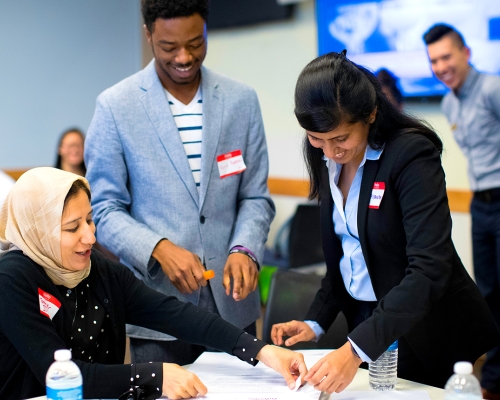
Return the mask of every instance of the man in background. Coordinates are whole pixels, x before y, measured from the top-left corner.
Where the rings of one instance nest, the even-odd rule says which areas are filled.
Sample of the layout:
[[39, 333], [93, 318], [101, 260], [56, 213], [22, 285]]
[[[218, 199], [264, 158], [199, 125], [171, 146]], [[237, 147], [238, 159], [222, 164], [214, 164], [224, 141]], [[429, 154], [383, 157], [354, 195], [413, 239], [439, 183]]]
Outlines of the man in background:
[[[474, 272], [476, 282], [488, 304], [500, 330], [500, 77], [480, 73], [469, 64], [471, 53], [462, 36], [455, 28], [442, 24], [436, 24], [423, 35], [432, 69], [435, 75], [451, 91], [442, 99], [442, 109], [452, 127], [454, 137], [467, 158], [469, 182], [474, 195], [471, 205]], [[487, 353], [487, 358], [482, 370], [483, 398], [488, 399], [500, 399], [500, 345]]]
[[[103, 92], [97, 99], [96, 110], [86, 139], [85, 158], [93, 194], [92, 202], [98, 240], [115, 254], [151, 288], [193, 303], [217, 313], [230, 322], [255, 335], [255, 322], [260, 313], [260, 302], [257, 288], [259, 262], [262, 258], [269, 227], [275, 212], [267, 187], [268, 159], [264, 130], [257, 96], [251, 88], [222, 76], [202, 66], [207, 50], [206, 20], [208, 15], [208, 0], [142, 0], [145, 32], [155, 58], [146, 68]], [[131, 339], [131, 362], [163, 361], [184, 364], [193, 362], [204, 349], [176, 340], [172, 337], [129, 325], [127, 332]], [[208, 282], [203, 276], [204, 269], [215, 270], [215, 277]]]

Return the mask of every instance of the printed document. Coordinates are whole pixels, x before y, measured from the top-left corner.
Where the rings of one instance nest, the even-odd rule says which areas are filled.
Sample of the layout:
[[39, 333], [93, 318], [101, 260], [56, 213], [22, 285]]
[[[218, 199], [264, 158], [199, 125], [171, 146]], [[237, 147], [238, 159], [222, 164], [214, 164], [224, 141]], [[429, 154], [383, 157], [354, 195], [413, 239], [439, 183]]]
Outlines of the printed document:
[[[347, 400], [431, 400], [425, 385], [402, 380], [398, 385], [400, 390], [384, 392], [379, 392], [369, 389], [368, 382], [368, 371], [360, 369], [353, 381], [342, 393], [333, 393], [330, 397], [325, 393], [321, 393], [307, 383], [295, 392], [289, 389], [284, 379], [280, 374], [260, 363], [253, 367], [233, 356], [223, 353], [217, 353], [205, 352], [187, 369], [196, 374], [208, 389], [208, 394], [202, 399], [213, 400]], [[333, 350], [302, 350], [308, 370], [323, 357]]]
[[284, 379], [280, 374], [260, 363], [253, 367], [233, 356], [223, 353], [215, 353], [205, 352], [187, 369], [196, 374], [208, 389], [208, 394], [203, 398], [211, 400], [291, 400], [296, 399], [319, 400], [321, 393], [311, 386], [306, 385], [295, 392], [289, 389]]

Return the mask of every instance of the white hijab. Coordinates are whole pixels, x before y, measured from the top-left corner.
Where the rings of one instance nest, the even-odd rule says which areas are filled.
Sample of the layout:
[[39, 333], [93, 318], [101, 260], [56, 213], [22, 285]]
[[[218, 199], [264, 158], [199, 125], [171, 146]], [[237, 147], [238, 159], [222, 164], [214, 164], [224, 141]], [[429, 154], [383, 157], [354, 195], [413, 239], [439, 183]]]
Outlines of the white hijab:
[[18, 248], [33, 261], [43, 267], [50, 279], [57, 285], [63, 285], [72, 289], [90, 274], [90, 267], [80, 271], [72, 271], [67, 269], [62, 265], [61, 246], [61, 222], [65, 199], [71, 187], [75, 181], [80, 180], [90, 189], [88, 182], [85, 178], [72, 173], [49, 167], [33, 168], [23, 174], [15, 184], [6, 199], [0, 211], [0, 256], [7, 251]]

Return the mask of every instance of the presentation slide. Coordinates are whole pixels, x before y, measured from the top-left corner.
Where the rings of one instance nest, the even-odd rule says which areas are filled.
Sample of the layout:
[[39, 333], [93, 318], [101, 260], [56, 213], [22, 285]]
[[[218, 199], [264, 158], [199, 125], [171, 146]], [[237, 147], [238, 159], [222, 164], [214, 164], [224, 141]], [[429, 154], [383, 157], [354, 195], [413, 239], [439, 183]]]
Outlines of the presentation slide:
[[500, 0], [380, 0], [376, 1], [342, 0], [316, 0], [319, 51], [320, 55], [333, 51], [347, 50], [347, 58], [375, 72], [381, 68], [387, 68], [399, 78], [402, 91], [405, 96], [433, 96], [445, 94], [447, 90], [433, 75], [431, 70], [422, 36], [433, 24], [442, 23], [451, 25], [461, 32], [467, 44], [472, 50], [471, 64], [480, 71], [493, 74], [500, 74]]

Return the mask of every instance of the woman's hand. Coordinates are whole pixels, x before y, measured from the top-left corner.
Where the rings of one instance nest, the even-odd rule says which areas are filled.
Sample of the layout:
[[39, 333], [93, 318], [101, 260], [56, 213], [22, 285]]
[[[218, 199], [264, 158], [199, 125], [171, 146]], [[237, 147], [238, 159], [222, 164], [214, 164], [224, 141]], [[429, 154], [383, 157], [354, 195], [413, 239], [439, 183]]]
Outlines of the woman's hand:
[[205, 386], [196, 375], [176, 364], [168, 363], [163, 363], [163, 377], [162, 394], [166, 396], [170, 399], [180, 399], [193, 398], [198, 396], [205, 396], [207, 392], [207, 388]]
[[265, 345], [257, 355], [256, 358], [267, 366], [280, 373], [284, 377], [287, 384], [290, 389], [294, 389], [296, 384], [296, 380], [300, 376], [304, 377], [307, 373], [307, 368], [302, 354], [278, 347], [270, 345]]
[[303, 380], [308, 382], [317, 390], [326, 392], [329, 394], [335, 392], [339, 393], [347, 387], [353, 379], [362, 361], [360, 358], [353, 354], [350, 342], [346, 342], [343, 346], [327, 355], [321, 359], [313, 366]]
[[310, 341], [316, 338], [316, 336], [314, 332], [306, 322], [292, 320], [288, 322], [276, 324], [273, 325], [271, 333], [271, 338], [274, 344], [279, 346], [283, 344], [283, 336], [290, 336], [285, 342], [285, 346], [291, 346], [298, 342], [306, 341]]

